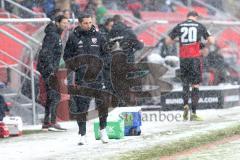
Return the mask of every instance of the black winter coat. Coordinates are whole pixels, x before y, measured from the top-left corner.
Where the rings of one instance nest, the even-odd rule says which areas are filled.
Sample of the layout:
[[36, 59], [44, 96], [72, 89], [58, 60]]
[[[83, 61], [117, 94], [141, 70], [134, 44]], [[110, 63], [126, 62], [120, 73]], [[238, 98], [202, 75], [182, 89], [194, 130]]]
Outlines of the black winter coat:
[[99, 33], [103, 36], [106, 41], [108, 40], [110, 32], [107, 30], [105, 26], [99, 26]]
[[[135, 34], [131, 28], [127, 26], [123, 23], [122, 22], [118, 22], [114, 24], [111, 31], [110, 32], [109, 37], [109, 41], [119, 41], [120, 43], [120, 45], [122, 48], [121, 44], [125, 44], [124, 48], [128, 48], [127, 49], [125, 53], [126, 53], [128, 57], [128, 61], [130, 62], [134, 62], [134, 52], [143, 48], [144, 46], [144, 44], [138, 40]], [[128, 43], [126, 47], [126, 43], [122, 43], [124, 42], [130, 42]]]
[[45, 34], [46, 34], [43, 40], [42, 47], [42, 48], [39, 53], [37, 67], [37, 69], [41, 74], [43, 78], [44, 79], [48, 78], [50, 75], [51, 74], [59, 68], [60, 58], [61, 60], [62, 47], [62, 43], [61, 36], [62, 30], [57, 27], [57, 25], [52, 22], [50, 23], [49, 23], [45, 29]]
[[[99, 58], [104, 62], [104, 56], [108, 55], [104, 53], [103, 48], [104, 45], [106, 41], [105, 40], [103, 36], [98, 32], [96, 30], [94, 26], [92, 26], [92, 27], [89, 31], [85, 31], [78, 27], [75, 28], [73, 33], [70, 35], [65, 48], [63, 57], [65, 61], [78, 56], [81, 55], [93, 55]], [[79, 66], [79, 67], [76, 71], [75, 81], [77, 85], [82, 85], [84, 82], [83, 78], [86, 70], [86, 66]], [[102, 72], [102, 67], [98, 77], [97, 78], [96, 82], [101, 82], [103, 81]], [[90, 68], [93, 69], [95, 68]]]

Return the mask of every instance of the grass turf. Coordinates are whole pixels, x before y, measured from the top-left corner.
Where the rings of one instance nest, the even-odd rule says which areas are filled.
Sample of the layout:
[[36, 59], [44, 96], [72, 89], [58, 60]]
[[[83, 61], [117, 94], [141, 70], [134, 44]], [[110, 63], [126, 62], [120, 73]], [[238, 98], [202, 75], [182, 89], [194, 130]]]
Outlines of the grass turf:
[[156, 159], [160, 159], [160, 157], [164, 156], [168, 156], [193, 148], [198, 147], [202, 145], [221, 140], [221, 139], [229, 137], [240, 134], [240, 125], [236, 125], [238, 126], [235, 126], [219, 130], [197, 136], [198, 137], [195, 136], [185, 139], [170, 143], [163, 145], [159, 145], [149, 148], [145, 150], [138, 150], [125, 153], [124, 153], [118, 158], [116, 159], [123, 160], [141, 160]]

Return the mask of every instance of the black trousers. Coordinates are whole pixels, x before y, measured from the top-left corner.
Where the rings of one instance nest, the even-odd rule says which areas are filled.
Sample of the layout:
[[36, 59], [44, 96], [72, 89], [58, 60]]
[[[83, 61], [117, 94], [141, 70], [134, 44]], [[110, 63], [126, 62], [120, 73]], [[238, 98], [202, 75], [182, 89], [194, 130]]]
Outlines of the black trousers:
[[181, 79], [184, 84], [200, 84], [202, 80], [202, 74], [201, 59], [199, 58], [187, 58], [183, 59], [180, 59], [180, 65]]
[[[77, 118], [77, 122], [79, 129], [79, 134], [84, 135], [86, 134], [86, 126], [87, 118], [88, 114], [90, 114], [92, 113], [87, 110], [89, 110], [91, 98], [86, 97], [74, 96], [73, 95], [72, 99], [74, 102], [76, 108], [70, 112], [82, 113], [81, 114], [81, 116], [78, 120]], [[100, 129], [102, 129], [106, 128], [107, 124], [108, 108], [104, 106], [105, 107], [101, 107], [101, 102], [97, 100], [95, 100], [98, 112], [98, 115], [100, 123]], [[93, 117], [89, 116], [92, 118], [95, 118], [93, 114]]]
[[61, 97], [60, 98], [60, 93], [59, 93], [51, 88], [50, 84], [49, 83], [48, 78], [44, 79], [43, 79], [45, 83], [45, 85], [47, 97], [45, 108], [45, 110], [44, 123], [47, 124], [50, 122], [52, 123], [56, 123], [56, 116], [57, 110], [57, 106], [59, 102]]

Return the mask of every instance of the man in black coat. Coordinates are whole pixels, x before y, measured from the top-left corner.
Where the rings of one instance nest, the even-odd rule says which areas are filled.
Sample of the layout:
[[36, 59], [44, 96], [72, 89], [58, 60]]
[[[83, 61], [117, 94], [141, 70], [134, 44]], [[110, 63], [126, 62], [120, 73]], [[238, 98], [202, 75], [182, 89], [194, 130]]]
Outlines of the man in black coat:
[[[104, 58], [104, 63], [105, 61], [103, 68], [104, 66], [103, 73], [105, 89], [110, 92], [113, 93], [114, 93], [114, 91], [112, 85], [111, 80], [110, 76], [111, 77], [110, 73], [111, 71], [111, 66], [110, 68], [112, 61], [112, 55], [110, 54], [106, 54], [102, 57]], [[109, 36], [111, 31], [114, 24], [114, 22], [113, 18], [107, 18], [104, 24], [100, 26], [99, 27], [99, 31], [102, 36], [103, 36], [106, 41], [110, 40], [109, 39]]]
[[[45, 30], [45, 34], [46, 34], [43, 40], [42, 47], [41, 51], [39, 53], [37, 66], [37, 70], [41, 73], [42, 78], [45, 83], [46, 92], [47, 94], [47, 98], [45, 108], [45, 115], [44, 119], [43, 128], [47, 128], [54, 131], [64, 130], [66, 129], [61, 128], [56, 122], [56, 108], [59, 102], [60, 98], [60, 94], [56, 91], [52, 89], [49, 83], [49, 79], [50, 75], [54, 74], [54, 72], [58, 70], [61, 57], [62, 49], [62, 44], [61, 35], [64, 29], [68, 28], [68, 19], [62, 15], [56, 17], [54, 22], [51, 22], [46, 26]], [[51, 116], [50, 122], [49, 120], [49, 116]]]
[[119, 15], [115, 15], [113, 18], [114, 24], [110, 32], [109, 37], [109, 43], [118, 41], [120, 43], [120, 47], [123, 48], [124, 52], [126, 53], [128, 58], [128, 62], [132, 62], [131, 63], [135, 62], [135, 57], [134, 55], [135, 51], [140, 50], [144, 47], [144, 44], [140, 41], [137, 38], [137, 37], [131, 28], [124, 24], [123, 21], [122, 17]]
[[[123, 19], [120, 15], [117, 15], [113, 16], [114, 25], [113, 25], [111, 30], [109, 34], [108, 42], [109, 46], [114, 46], [111, 51], [115, 50], [119, 44], [119, 48], [123, 54], [124, 53], [127, 57], [127, 62], [130, 63], [134, 63], [135, 61], [135, 55], [134, 55], [137, 50], [141, 50], [144, 46], [144, 44], [140, 41], [138, 40], [136, 35], [130, 27], [123, 23]], [[136, 98], [137, 97], [133, 94], [130, 94], [130, 105], [134, 105]], [[134, 73], [128, 73], [127, 76], [129, 78], [135, 77], [136, 74]], [[136, 80], [135, 83], [136, 86], [141, 86], [141, 82]], [[124, 102], [121, 102], [120, 106], [121, 105], [128, 105]], [[126, 84], [124, 85], [129, 86], [131, 85], [126, 83]], [[114, 64], [112, 65], [116, 65], [118, 64]], [[123, 66], [118, 66], [121, 67]]]
[[99, 26], [99, 31], [103, 37], [104, 37], [107, 41], [110, 33], [110, 31], [111, 31], [114, 24], [114, 22], [112, 18], [107, 18], [104, 23], [104, 24]]
[[[68, 64], [72, 65], [76, 65], [75, 84], [81, 87], [87, 87], [99, 90], [103, 90], [103, 84], [102, 69], [104, 61], [103, 57], [105, 54], [103, 50], [103, 47], [105, 43], [105, 39], [100, 33], [96, 31], [95, 27], [92, 22], [92, 16], [87, 14], [83, 14], [78, 17], [79, 26], [75, 28], [73, 33], [70, 36], [67, 42], [64, 53], [63, 57], [68, 67]], [[80, 140], [79, 145], [83, 145], [86, 144], [86, 119], [91, 99], [93, 98], [83, 95], [85, 96], [71, 96], [72, 100], [75, 104], [77, 108], [75, 112], [79, 113], [79, 112], [84, 114], [81, 114], [81, 119], [76, 119], [79, 127], [79, 133], [81, 137]], [[108, 139], [106, 131], [106, 123], [108, 114], [107, 106], [104, 111], [99, 107], [98, 108], [100, 124], [100, 136], [103, 143], [107, 143]], [[96, 73], [91, 76], [98, 75], [95, 77], [89, 77], [93, 79], [91, 81], [87, 79], [87, 71]], [[78, 66], [74, 63], [79, 63], [79, 60], [88, 65], [82, 65]], [[97, 107], [99, 106], [99, 102], [96, 98]], [[89, 59], [87, 58], [92, 57]]]

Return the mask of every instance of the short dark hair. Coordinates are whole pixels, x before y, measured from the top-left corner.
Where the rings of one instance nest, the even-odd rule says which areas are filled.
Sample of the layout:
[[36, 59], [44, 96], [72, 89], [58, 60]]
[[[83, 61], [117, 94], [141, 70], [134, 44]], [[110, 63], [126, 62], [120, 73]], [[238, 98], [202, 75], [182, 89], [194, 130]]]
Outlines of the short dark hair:
[[104, 23], [105, 26], [109, 25], [109, 23], [114, 22], [113, 19], [114, 18], [107, 18]]
[[92, 16], [92, 15], [85, 13], [83, 13], [78, 16], [78, 21], [81, 23], [82, 22], [84, 18], [91, 18]]
[[69, 19], [63, 15], [57, 15], [59, 16], [55, 17], [54, 21], [55, 19], [55, 23], [56, 22], [60, 23], [63, 19]]
[[194, 17], [198, 17], [199, 16], [197, 12], [195, 11], [190, 11], [187, 15], [187, 17], [193, 16]]
[[121, 15], [114, 15], [112, 19], [113, 19], [114, 23], [121, 22], [123, 19]]

